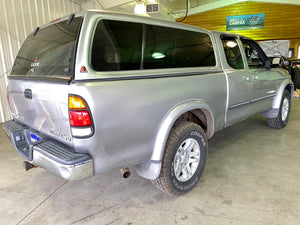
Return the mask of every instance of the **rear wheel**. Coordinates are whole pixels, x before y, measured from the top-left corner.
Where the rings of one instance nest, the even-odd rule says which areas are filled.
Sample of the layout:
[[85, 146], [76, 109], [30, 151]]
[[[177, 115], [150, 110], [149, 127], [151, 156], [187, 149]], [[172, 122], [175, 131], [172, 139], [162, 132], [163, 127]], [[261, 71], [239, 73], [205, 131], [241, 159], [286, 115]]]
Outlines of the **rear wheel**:
[[279, 129], [283, 128], [287, 125], [289, 118], [291, 107], [291, 97], [290, 93], [286, 90], [285, 90], [282, 97], [278, 115], [274, 118], [267, 118], [267, 122], [268, 126], [274, 128]]
[[204, 169], [206, 160], [207, 150], [208, 148], [206, 135], [201, 127], [193, 123], [183, 121], [171, 130], [166, 146], [160, 174], [158, 178], [151, 181], [155, 186], [170, 195], [181, 195], [192, 189], [197, 183]]

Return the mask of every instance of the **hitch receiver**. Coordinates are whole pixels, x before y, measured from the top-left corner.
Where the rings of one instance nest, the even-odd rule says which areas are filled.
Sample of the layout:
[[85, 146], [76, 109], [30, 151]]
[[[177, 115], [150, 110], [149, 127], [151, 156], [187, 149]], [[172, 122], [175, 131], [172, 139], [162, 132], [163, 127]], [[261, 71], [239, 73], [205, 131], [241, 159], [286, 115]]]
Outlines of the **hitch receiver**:
[[30, 169], [38, 167], [34, 165], [27, 161], [23, 161], [23, 167], [25, 171], [28, 171]]

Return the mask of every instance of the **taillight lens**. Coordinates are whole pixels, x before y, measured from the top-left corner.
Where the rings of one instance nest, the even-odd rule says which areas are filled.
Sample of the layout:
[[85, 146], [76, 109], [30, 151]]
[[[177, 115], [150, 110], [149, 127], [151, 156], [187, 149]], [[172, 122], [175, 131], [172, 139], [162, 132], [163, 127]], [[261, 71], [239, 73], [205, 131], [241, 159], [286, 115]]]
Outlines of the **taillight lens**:
[[49, 22], [52, 23], [53, 23], [61, 19], [62, 18], [59, 18], [55, 19]]
[[77, 96], [71, 96], [73, 95], [69, 96], [69, 109], [79, 110], [80, 109], [87, 109], [87, 106], [85, 102], [81, 97]]
[[73, 137], [87, 137], [92, 135], [93, 133], [93, 123], [91, 113], [88, 106], [86, 102], [83, 98], [79, 96], [69, 95], [69, 119]]
[[90, 115], [88, 111], [69, 111], [70, 119], [70, 125], [73, 126], [79, 127], [90, 126], [92, 125], [92, 123]]
[[7, 85], [6, 91], [8, 104], [9, 104], [9, 98], [8, 91], [8, 87]]

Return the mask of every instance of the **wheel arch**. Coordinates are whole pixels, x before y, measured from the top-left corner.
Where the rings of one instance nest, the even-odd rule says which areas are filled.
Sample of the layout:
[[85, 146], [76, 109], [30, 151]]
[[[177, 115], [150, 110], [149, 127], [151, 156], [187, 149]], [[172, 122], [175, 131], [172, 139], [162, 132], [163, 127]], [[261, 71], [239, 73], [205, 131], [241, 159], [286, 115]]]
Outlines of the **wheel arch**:
[[276, 118], [278, 115], [280, 106], [284, 91], [286, 90], [289, 91], [292, 100], [293, 96], [294, 86], [292, 81], [288, 79], [281, 83], [281, 84], [278, 89], [276, 96], [275, 96], [273, 101], [272, 108], [264, 112], [261, 113], [262, 117], [267, 118]]
[[289, 91], [291, 96], [291, 100], [293, 98], [293, 94], [294, 86], [291, 80], [285, 80], [285, 82], [284, 82], [280, 85], [278, 90], [277, 93], [276, 98], [275, 96], [273, 103], [273, 107], [271, 108], [278, 109], [279, 109], [282, 97], [285, 90]]
[[148, 179], [155, 179], [159, 176], [161, 167], [161, 162], [163, 158], [165, 146], [171, 130], [173, 126], [176, 126], [176, 123], [184, 120], [193, 122], [201, 126], [205, 132], [208, 138], [212, 137], [214, 133], [214, 121], [213, 112], [210, 106], [203, 100], [189, 100], [176, 105], [166, 114], [159, 127], [155, 140], [151, 160], [137, 166], [136, 167], [136, 172], [141, 176]]

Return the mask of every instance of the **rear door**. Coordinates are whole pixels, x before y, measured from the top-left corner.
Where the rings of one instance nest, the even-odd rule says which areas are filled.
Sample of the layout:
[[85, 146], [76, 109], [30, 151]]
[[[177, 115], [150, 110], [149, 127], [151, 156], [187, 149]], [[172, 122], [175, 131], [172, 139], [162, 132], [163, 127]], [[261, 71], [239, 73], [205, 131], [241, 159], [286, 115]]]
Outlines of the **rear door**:
[[250, 77], [246, 70], [245, 63], [243, 60], [238, 38], [233, 35], [227, 35], [222, 34], [220, 37], [221, 43], [220, 53], [222, 60], [223, 68], [227, 75], [228, 81], [228, 88], [227, 86], [228, 92], [227, 112], [226, 117], [226, 126], [228, 126], [247, 118], [249, 115], [249, 104], [251, 96], [251, 84]]
[[8, 90], [10, 106], [13, 118], [37, 131], [69, 144], [71, 140], [71, 134], [69, 122], [68, 107], [68, 95], [69, 83], [72, 79], [77, 39], [82, 21], [82, 17], [75, 17], [69, 23], [67, 18], [38, 29], [28, 36], [21, 48], [17, 56], [9, 79]]

